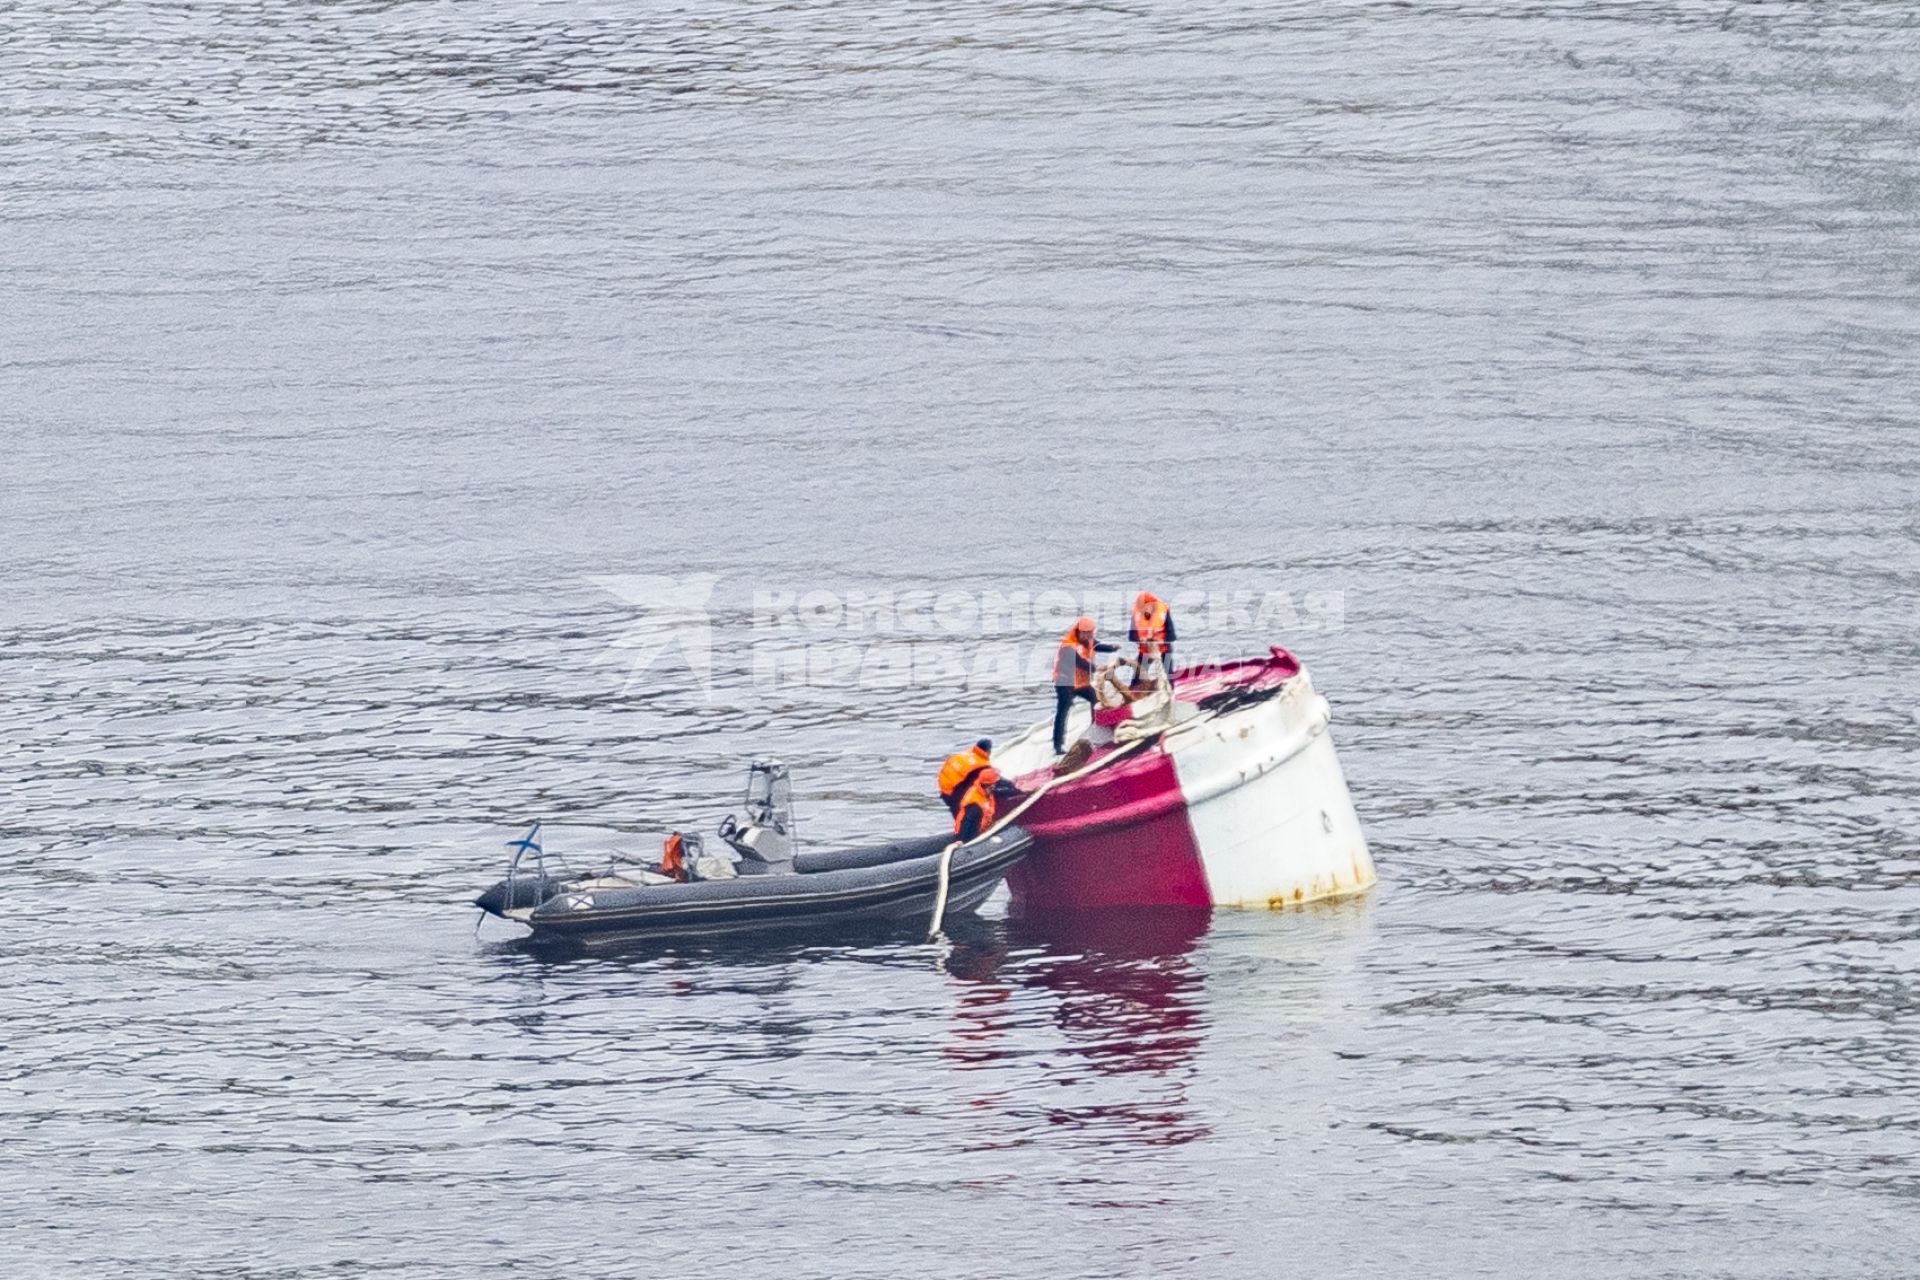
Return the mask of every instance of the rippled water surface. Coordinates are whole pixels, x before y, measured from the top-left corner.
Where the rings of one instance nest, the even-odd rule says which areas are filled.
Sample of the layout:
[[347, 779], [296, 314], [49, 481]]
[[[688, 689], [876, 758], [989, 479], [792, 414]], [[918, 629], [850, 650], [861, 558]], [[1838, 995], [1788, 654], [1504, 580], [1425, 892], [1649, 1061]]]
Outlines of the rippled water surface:
[[[1500, 1276], [1907, 1276], [1920, 1243], [1920, 502], [1920, 21], [1908, 3], [1068, 4], [24, 3], [0, 4], [0, 838], [9, 926], [0, 942], [0, 1242], [7, 1275]], [[566, 956], [528, 952], [466, 907], [520, 821], [545, 815], [558, 848], [644, 847], [666, 822], [721, 813], [754, 752], [793, 763], [803, 834], [821, 843], [937, 825], [930, 771], [955, 743], [1037, 719], [1041, 696], [1006, 687], [760, 688], [754, 590], [1126, 590], [1339, 599], [1336, 613], [1185, 620], [1210, 652], [1291, 644], [1324, 690], [1382, 880], [1366, 900], [1270, 915], [1009, 924], [1000, 898], [941, 948], [900, 936]], [[618, 660], [635, 612], [596, 578], [715, 575], [713, 697], [668, 667], [629, 683]], [[991, 637], [1043, 643], [1060, 619], [1042, 615]]]

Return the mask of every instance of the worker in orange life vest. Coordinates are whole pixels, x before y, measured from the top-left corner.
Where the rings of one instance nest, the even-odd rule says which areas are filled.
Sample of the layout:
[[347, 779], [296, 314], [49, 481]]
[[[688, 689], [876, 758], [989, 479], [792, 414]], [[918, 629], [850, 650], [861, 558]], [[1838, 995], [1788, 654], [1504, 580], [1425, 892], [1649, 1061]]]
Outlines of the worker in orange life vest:
[[689, 878], [684, 849], [684, 837], [677, 831], [670, 834], [663, 843], [663, 850], [660, 865], [662, 874], [680, 882], [687, 882]]
[[1144, 681], [1149, 663], [1158, 663], [1171, 685], [1174, 668], [1172, 646], [1176, 638], [1173, 619], [1168, 605], [1149, 592], [1143, 591], [1134, 599], [1129, 639], [1137, 644], [1137, 663], [1133, 681], [1137, 685]]
[[991, 739], [981, 738], [971, 747], [951, 755], [943, 764], [937, 778], [938, 789], [951, 814], [958, 816], [962, 798], [981, 774], [988, 770], [992, 746]]
[[959, 795], [955, 807], [954, 830], [957, 840], [971, 841], [993, 823], [996, 809], [996, 792], [1001, 776], [988, 764], [972, 775]]
[[1082, 615], [1062, 638], [1054, 663], [1053, 675], [1056, 692], [1056, 710], [1053, 729], [1053, 750], [1056, 755], [1064, 751], [1064, 735], [1068, 710], [1075, 699], [1082, 699], [1094, 706], [1095, 698], [1091, 688], [1095, 652], [1115, 652], [1118, 646], [1108, 643], [1096, 643], [1094, 620]]

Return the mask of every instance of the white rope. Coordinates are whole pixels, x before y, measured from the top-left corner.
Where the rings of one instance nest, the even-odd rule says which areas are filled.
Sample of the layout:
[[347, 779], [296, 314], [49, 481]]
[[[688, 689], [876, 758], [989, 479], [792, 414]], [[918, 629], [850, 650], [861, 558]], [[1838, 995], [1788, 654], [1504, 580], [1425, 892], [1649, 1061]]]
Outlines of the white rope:
[[[1056, 786], [1091, 775], [1133, 754], [1144, 746], [1166, 735], [1190, 729], [1214, 716], [1204, 713], [1176, 724], [1172, 721], [1176, 703], [1164, 661], [1156, 664], [1156, 682], [1159, 688], [1150, 697], [1162, 700], [1150, 708], [1148, 715], [1122, 721], [1114, 731], [1119, 748], [1071, 773], [1052, 777], [975, 839], [983, 838], [1001, 830]], [[951, 856], [965, 842], [957, 840], [942, 849], [935, 907], [930, 926], [929, 941], [939, 941], [949, 892]], [[1123, 658], [1106, 668], [1109, 673]]]
[[[997, 818], [993, 824], [974, 838], [983, 839], [1000, 831], [1056, 786], [1091, 775], [1131, 755], [1152, 740], [1150, 734], [1136, 739], [1070, 773], [1054, 775], [1006, 814]], [[929, 932], [929, 941], [939, 941], [949, 892], [951, 859], [954, 851], [969, 842], [955, 840], [943, 849], [940, 858], [936, 901]]]

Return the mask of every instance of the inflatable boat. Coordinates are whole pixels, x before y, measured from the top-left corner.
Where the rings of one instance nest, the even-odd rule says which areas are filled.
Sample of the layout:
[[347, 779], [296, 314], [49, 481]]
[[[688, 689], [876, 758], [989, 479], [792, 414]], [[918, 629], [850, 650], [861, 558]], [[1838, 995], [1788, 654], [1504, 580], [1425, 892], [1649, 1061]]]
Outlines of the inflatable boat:
[[[549, 874], [543, 856], [532, 871], [521, 871], [519, 855], [505, 877], [474, 900], [483, 911], [529, 927], [537, 938], [549, 940], [643, 935], [688, 936], [748, 933], [914, 920], [923, 928], [942, 903], [943, 855], [954, 845], [945, 869], [944, 910], [949, 915], [978, 907], [1031, 846], [1031, 837], [1018, 826], [1006, 826], [963, 845], [944, 835], [827, 851], [804, 851], [774, 862], [742, 857], [730, 872], [711, 878], [674, 879], [652, 866], [611, 864], [603, 871], [581, 875]], [[715, 855], [700, 855], [690, 865], [715, 870]], [[537, 829], [519, 846], [538, 855]]]

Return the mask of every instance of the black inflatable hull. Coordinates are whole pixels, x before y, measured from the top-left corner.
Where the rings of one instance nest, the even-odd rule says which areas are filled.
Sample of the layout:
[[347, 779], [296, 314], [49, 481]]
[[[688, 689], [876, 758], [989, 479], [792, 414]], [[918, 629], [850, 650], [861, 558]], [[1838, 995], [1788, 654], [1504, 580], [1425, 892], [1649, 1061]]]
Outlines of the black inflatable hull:
[[[571, 892], [561, 882], [524, 876], [492, 885], [475, 903], [491, 913], [526, 924], [540, 937], [582, 939], [600, 936], [738, 934], [931, 917], [938, 891], [940, 855], [952, 837], [931, 838], [799, 857], [794, 872], [690, 883]], [[949, 915], [977, 908], [1032, 846], [1032, 837], [1020, 827], [1010, 827], [953, 851], [946, 911]]]

